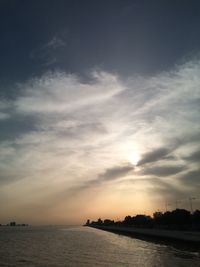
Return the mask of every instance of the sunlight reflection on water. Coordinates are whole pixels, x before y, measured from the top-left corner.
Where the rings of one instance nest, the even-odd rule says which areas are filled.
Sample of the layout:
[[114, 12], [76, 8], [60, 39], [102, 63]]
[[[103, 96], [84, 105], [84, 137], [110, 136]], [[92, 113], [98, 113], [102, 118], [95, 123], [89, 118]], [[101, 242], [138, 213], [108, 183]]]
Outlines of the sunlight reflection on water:
[[0, 227], [0, 266], [25, 266], [30, 267], [34, 266], [38, 267], [61, 266], [134, 266], [154, 267], [159, 266], [200, 266], [200, 252], [196, 250], [185, 249], [170, 245], [155, 243], [145, 241], [86, 227], [63, 227], [26, 227], [22, 228], [14, 227]]

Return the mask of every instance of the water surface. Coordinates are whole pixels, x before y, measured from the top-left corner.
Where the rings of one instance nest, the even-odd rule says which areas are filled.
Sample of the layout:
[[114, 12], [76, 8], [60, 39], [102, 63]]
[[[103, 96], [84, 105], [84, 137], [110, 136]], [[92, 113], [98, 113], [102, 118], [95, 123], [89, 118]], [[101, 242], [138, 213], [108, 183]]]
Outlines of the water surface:
[[29, 267], [57, 267], [64, 266], [69, 267], [78, 266], [111, 266], [115, 267], [120, 266], [139, 266], [148, 267], [175, 266], [186, 267], [191, 266], [200, 267], [200, 251], [186, 247], [182, 247], [166, 244], [154, 243], [112, 233], [86, 227], [76, 227], [63, 226], [59, 227], [0, 227], [0, 267], [11, 266], [16, 267], [20, 266]]

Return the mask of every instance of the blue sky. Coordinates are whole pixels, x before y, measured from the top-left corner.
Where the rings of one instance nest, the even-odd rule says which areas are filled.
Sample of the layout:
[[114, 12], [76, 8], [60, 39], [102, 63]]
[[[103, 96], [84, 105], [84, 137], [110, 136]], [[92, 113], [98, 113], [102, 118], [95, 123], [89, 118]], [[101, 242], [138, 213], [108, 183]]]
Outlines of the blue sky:
[[167, 201], [173, 208], [178, 200], [180, 207], [189, 208], [189, 197], [195, 197], [194, 208], [199, 208], [199, 189], [200, 129], [199, 125], [200, 83], [200, 61], [199, 57], [200, 45], [200, 1], [71, 1], [33, 1], [13, 0], [0, 2], [0, 31], [1, 35], [0, 50], [0, 174], [0, 205], [2, 212], [2, 222], [13, 219], [35, 223], [80, 223], [88, 217], [111, 216], [118, 218], [131, 213], [151, 213], [156, 210], [163, 210]]

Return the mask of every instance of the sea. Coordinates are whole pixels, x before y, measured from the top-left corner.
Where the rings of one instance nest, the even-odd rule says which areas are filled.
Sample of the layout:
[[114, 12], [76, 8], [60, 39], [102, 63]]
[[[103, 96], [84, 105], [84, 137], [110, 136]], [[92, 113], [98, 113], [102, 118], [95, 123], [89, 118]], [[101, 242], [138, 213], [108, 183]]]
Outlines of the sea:
[[160, 267], [164, 266], [173, 267], [196, 267], [200, 266], [200, 252], [199, 248], [195, 248], [185, 245], [170, 243], [163, 243], [155, 241], [142, 240], [113, 233], [92, 228], [79, 226], [51, 226], [41, 227], [37, 226], [17, 227], [6, 227], [0, 226], [0, 267], [5, 267], [9, 266], [16, 267], [20, 266], [27, 267], [59, 267], [63, 266], [70, 267], [84, 267], [109, 266], [116, 267], [120, 266], [153, 267]]

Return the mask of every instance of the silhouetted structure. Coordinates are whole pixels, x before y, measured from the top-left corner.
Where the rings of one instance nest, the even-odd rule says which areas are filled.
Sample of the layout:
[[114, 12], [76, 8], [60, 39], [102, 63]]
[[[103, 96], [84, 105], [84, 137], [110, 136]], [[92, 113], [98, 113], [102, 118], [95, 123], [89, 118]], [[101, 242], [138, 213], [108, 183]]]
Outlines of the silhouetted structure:
[[11, 227], [16, 226], [28, 226], [28, 224], [23, 224], [25, 223], [19, 224], [18, 224], [14, 221], [13, 221], [9, 223], [4, 225], [2, 224], [0, 224], [0, 226], [13, 226]]
[[123, 221], [119, 221], [115, 222], [114, 220], [106, 219], [104, 221], [100, 218], [96, 221], [94, 221], [90, 222], [88, 219], [86, 225], [91, 226], [113, 226], [115, 225], [120, 226], [124, 226], [142, 228], [157, 228], [161, 229], [180, 230], [196, 230], [200, 231], [200, 210], [196, 210], [195, 212], [191, 213], [187, 210], [183, 209], [176, 209], [172, 211], [167, 211], [163, 213], [161, 212], [156, 212], [153, 214], [153, 218], [150, 216], [148, 216], [141, 214], [135, 216], [131, 216], [129, 215], [125, 217]]
[[88, 226], [86, 225], [90, 225], [90, 220], [88, 219], [85, 225]]

